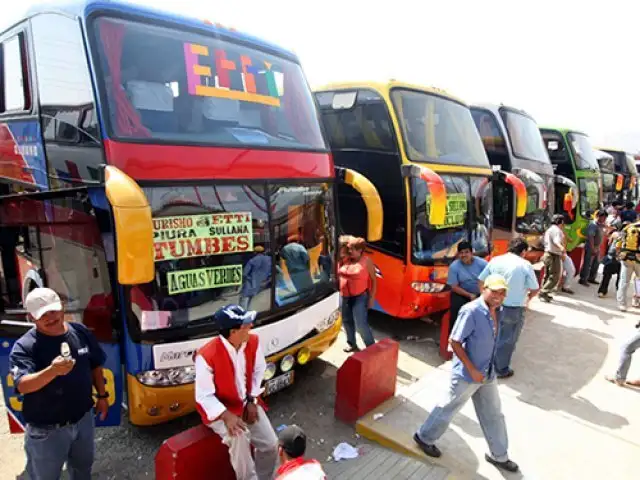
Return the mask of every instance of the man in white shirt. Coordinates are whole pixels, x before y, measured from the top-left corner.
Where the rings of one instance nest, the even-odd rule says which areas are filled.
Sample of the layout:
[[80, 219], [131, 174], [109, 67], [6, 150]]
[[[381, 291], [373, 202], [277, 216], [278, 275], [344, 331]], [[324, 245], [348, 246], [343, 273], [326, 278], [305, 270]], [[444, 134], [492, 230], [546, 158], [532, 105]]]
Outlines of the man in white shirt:
[[563, 228], [564, 224], [564, 216], [557, 214], [552, 217], [552, 226], [545, 232], [544, 239], [544, 245], [545, 253], [543, 259], [545, 270], [542, 288], [539, 293], [539, 299], [549, 303], [552, 299], [551, 292], [555, 289], [558, 284], [562, 270], [563, 256], [565, 253], [565, 249]]
[[[197, 352], [195, 360], [195, 391], [196, 407], [204, 423], [220, 436], [229, 449], [230, 459], [238, 480], [271, 480], [277, 463], [278, 439], [259, 399], [263, 391], [261, 385], [266, 367], [266, 363], [257, 335], [249, 333], [256, 318], [256, 311], [247, 311], [237, 305], [228, 305], [218, 310], [213, 317], [221, 333]], [[252, 444], [255, 450], [255, 464], [251, 452]]]

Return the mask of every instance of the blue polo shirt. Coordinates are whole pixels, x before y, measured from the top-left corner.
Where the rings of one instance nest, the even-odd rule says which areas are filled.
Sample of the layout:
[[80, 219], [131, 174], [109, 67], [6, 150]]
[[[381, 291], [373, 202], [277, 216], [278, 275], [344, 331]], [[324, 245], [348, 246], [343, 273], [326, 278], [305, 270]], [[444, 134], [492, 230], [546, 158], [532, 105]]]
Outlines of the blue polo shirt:
[[451, 286], [459, 286], [468, 292], [478, 295], [480, 292], [478, 285], [478, 278], [480, 274], [484, 269], [488, 263], [487, 261], [478, 257], [473, 257], [472, 263], [468, 265], [457, 259], [451, 263], [448, 272], [448, 277], [447, 284]]
[[[451, 340], [461, 343], [472, 364], [489, 380], [496, 376], [492, 367], [497, 345], [496, 341], [499, 327], [495, 327], [488, 307], [483, 298], [481, 297], [468, 303], [462, 307], [450, 336]], [[467, 382], [474, 383], [471, 375], [460, 359], [454, 354], [452, 370], [453, 377], [461, 378]], [[502, 313], [502, 307], [497, 312], [499, 326]]]
[[72, 370], [66, 375], [57, 377], [40, 390], [24, 395], [22, 413], [26, 423], [45, 426], [78, 421], [93, 407], [92, 388], [92, 369], [102, 366], [105, 360], [105, 354], [94, 336], [84, 325], [77, 323], [68, 323], [68, 330], [64, 335], [56, 336], [44, 335], [33, 328], [16, 341], [10, 354], [10, 370], [14, 378], [16, 390], [24, 376], [41, 371], [50, 365], [54, 358], [60, 355], [62, 342], [66, 342], [70, 347], [71, 355], [76, 361]]
[[479, 279], [484, 281], [490, 274], [498, 274], [504, 277], [508, 285], [507, 295], [504, 301], [503, 305], [509, 307], [525, 307], [529, 290], [535, 290], [539, 289], [539, 284], [532, 266], [530, 262], [519, 256], [512, 253], [508, 253], [496, 257], [491, 260], [479, 276]]

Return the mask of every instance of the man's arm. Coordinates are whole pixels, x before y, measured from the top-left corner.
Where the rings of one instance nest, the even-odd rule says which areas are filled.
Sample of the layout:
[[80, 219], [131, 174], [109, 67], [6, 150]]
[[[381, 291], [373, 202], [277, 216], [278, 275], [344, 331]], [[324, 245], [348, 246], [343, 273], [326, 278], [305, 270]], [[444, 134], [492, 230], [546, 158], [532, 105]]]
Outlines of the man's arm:
[[484, 377], [473, 364], [468, 357], [462, 345], [475, 329], [475, 321], [469, 310], [466, 307], [461, 309], [457, 319], [455, 321], [453, 329], [450, 336], [449, 342], [454, 352], [460, 359], [475, 382], [481, 382]]
[[375, 271], [375, 267], [372, 260], [369, 258], [367, 258], [367, 267], [369, 275], [371, 282], [371, 290], [369, 296], [369, 308], [372, 308], [374, 305], [377, 292], [377, 279]]
[[248, 392], [249, 395], [256, 398], [263, 393], [263, 389], [261, 385], [264, 378], [264, 374], [266, 370], [266, 361], [262, 350], [260, 344], [258, 344], [252, 379], [252, 385], [251, 392]]
[[467, 291], [458, 285], [451, 285], [451, 287], [452, 291], [461, 296], [469, 298], [470, 300], [474, 300], [476, 297], [476, 295]]
[[16, 387], [19, 393], [26, 394], [37, 392], [46, 386], [58, 376], [52, 364], [44, 369], [38, 372], [24, 375], [17, 380]]
[[10, 356], [10, 366], [17, 392], [23, 395], [36, 392], [44, 388], [55, 379], [58, 375], [66, 375], [73, 368], [75, 361], [71, 359], [65, 359], [60, 356], [56, 357], [50, 365], [40, 371], [36, 371], [36, 367], [30, 351], [19, 342], [17, 342], [12, 349]]
[[218, 399], [215, 394], [216, 391], [213, 378], [213, 372], [201, 355], [197, 355], [195, 361], [195, 399], [198, 404], [205, 412], [209, 421], [212, 422], [218, 419], [227, 410], [224, 406]]
[[484, 375], [478, 370], [468, 357], [464, 348], [461, 342], [454, 341], [453, 339], [450, 339], [450, 344], [456, 356], [461, 360], [465, 367], [469, 372], [472, 378], [476, 382], [480, 382], [484, 379]]

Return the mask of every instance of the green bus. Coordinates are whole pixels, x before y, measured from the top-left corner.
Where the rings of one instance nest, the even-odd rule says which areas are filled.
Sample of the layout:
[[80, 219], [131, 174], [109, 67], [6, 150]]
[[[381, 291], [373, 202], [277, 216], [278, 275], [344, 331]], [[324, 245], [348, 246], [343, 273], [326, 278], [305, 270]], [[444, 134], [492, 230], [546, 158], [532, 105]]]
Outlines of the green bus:
[[[578, 272], [581, 266], [584, 248], [586, 228], [593, 214], [601, 205], [601, 175], [597, 159], [588, 135], [580, 131], [563, 128], [541, 127], [540, 130], [556, 174], [569, 178], [578, 186], [578, 200], [572, 210], [565, 211], [564, 205], [556, 204], [555, 212], [564, 212], [565, 218], [565, 231], [567, 235], [567, 250]], [[569, 187], [560, 183], [556, 187], [556, 203], [563, 202], [564, 196], [569, 191]]]

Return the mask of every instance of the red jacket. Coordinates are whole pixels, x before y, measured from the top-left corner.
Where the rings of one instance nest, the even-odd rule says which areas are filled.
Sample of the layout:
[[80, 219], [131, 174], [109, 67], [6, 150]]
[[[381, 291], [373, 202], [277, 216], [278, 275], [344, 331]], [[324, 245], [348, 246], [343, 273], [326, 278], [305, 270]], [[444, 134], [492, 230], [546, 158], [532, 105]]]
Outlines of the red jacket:
[[[221, 339], [217, 336], [201, 348], [197, 354], [202, 357], [214, 373], [213, 378], [215, 389], [215, 395], [222, 404], [232, 413], [237, 416], [242, 417], [244, 410], [244, 398], [240, 398], [235, 381], [235, 371], [233, 363]], [[246, 363], [246, 391], [250, 394], [252, 387], [252, 379], [259, 340], [257, 335], [251, 334], [244, 351]], [[208, 424], [218, 419], [209, 419], [200, 405], [196, 403], [196, 408], [205, 424]]]

